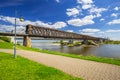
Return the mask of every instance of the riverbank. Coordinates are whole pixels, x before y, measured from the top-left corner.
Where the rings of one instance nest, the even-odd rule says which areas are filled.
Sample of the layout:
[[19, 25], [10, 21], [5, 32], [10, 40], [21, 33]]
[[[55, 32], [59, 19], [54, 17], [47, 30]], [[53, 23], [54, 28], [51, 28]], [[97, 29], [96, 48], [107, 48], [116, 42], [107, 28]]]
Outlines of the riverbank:
[[109, 41], [104, 42], [104, 44], [120, 44], [120, 41], [109, 40]]
[[48, 67], [42, 64], [35, 62], [19, 56], [17, 54], [17, 58], [15, 59], [12, 57], [14, 56], [6, 53], [0, 52], [0, 80], [82, 80], [82, 79], [74, 77], [71, 76], [61, 71], [51, 67]]
[[93, 56], [84, 56], [80, 55], [68, 54], [54, 51], [47, 50], [43, 50], [36, 48], [30, 48], [22, 46], [19, 46], [18, 49], [29, 50], [37, 52], [39, 52], [51, 54], [64, 56], [69, 57], [80, 59], [88, 60], [93, 61], [105, 63], [111, 64], [118, 65], [120, 66], [120, 59], [109, 58], [105, 58]]
[[[81, 77], [86, 80], [115, 80], [113, 79], [118, 80], [120, 79], [120, 75], [119, 77], [120, 73], [119, 74], [120, 70], [120, 66], [113, 65], [109, 64], [94, 62], [95, 61], [90, 61], [79, 59], [78, 59], [62, 56], [50, 54], [45, 54], [41, 52], [37, 52], [24, 50], [17, 50], [17, 56], [19, 55], [33, 61], [37, 62], [41, 64], [43, 64], [47, 66], [53, 67], [60, 70], [73, 76], [80, 77], [81, 79]], [[1, 52], [5, 52], [8, 53], [13, 54], [13, 49], [0, 49]]]
[[[68, 54], [58, 52], [47, 50], [43, 50], [36, 48], [30, 48], [22, 46], [17, 46], [17, 49], [29, 50], [32, 51], [45, 53], [57, 55], [65, 56], [75, 58], [81, 59], [94, 61], [98, 62], [107, 63], [111, 64], [118, 65], [120, 66], [120, 59], [106, 58], [99, 57], [91, 56], [84, 56], [80, 55]], [[8, 48], [6, 49], [10, 48], [8, 49], [13, 49], [13, 44], [5, 42], [0, 42], [0, 44], [3, 44], [1, 45], [0, 46], [0, 48]]]

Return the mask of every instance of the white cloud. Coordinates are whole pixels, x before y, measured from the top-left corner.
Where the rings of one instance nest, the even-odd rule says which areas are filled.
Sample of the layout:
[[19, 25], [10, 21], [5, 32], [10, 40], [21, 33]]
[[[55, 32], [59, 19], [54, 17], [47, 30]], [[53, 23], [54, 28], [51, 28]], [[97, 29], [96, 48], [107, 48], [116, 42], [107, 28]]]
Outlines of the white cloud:
[[[0, 29], [2, 29], [0, 31], [3, 32], [14, 32], [15, 28], [14, 30], [14, 25], [0, 25]], [[16, 29], [17, 34], [18, 33], [23, 33], [21, 34], [25, 33], [25, 27], [21, 26], [17, 26]]]
[[116, 13], [112, 13], [111, 16], [113, 17], [117, 17], [119, 15]]
[[[13, 17], [5, 16], [1, 16], [0, 14], [0, 20], [7, 22], [9, 22], [13, 24], [15, 23], [15, 18]], [[17, 19], [18, 21], [18, 18]]]
[[78, 5], [79, 4], [82, 4], [82, 9], [88, 9], [92, 7], [93, 5], [93, 0], [77, 0]]
[[105, 8], [99, 8], [95, 7], [90, 9], [90, 13], [102, 13], [103, 11], [107, 11], [107, 9]]
[[77, 16], [80, 12], [81, 11], [76, 8], [71, 8], [67, 9], [66, 15], [67, 14], [69, 16]]
[[87, 5], [83, 5], [82, 8], [83, 9], [87, 9], [92, 7], [92, 5], [88, 4]]
[[90, 24], [94, 24], [93, 18], [94, 20], [95, 16], [91, 15], [88, 16], [83, 17], [85, 18], [79, 19], [80, 18], [72, 19], [67, 21], [69, 25], [76, 26], [81, 26]]
[[67, 30], [67, 32], [75, 32], [72, 30]]
[[120, 9], [120, 7], [117, 7], [117, 6], [113, 9], [117, 11]]
[[98, 29], [93, 29], [87, 28], [79, 31], [82, 31], [80, 32], [87, 33], [93, 33], [101, 31]]
[[60, 3], [60, 0], [54, 0], [58, 3]]
[[5, 32], [5, 31], [9, 32], [13, 30], [15, 28], [11, 25], [0, 25], [1, 32]]
[[80, 4], [82, 3], [87, 4], [92, 4], [94, 2], [91, 0], [77, 0], [77, 3], [81, 3]]
[[113, 20], [107, 23], [107, 24], [111, 25], [116, 24], [120, 24], [120, 19], [115, 19], [117, 20]]
[[62, 28], [68, 25], [65, 24], [67, 23], [61, 22], [57, 22], [51, 25], [49, 25], [49, 27], [59, 29], [57, 28]]
[[101, 17], [100, 21], [104, 21], [106, 19], [102, 18]]
[[101, 31], [97, 33], [103, 34], [106, 32]]
[[111, 32], [109, 33], [113, 32], [112, 33], [116, 32], [120, 32], [120, 28], [119, 30], [108, 29], [110, 30], [106, 30], [106, 32]]
[[101, 17], [101, 13], [108, 10], [109, 9], [103, 8], [92, 7], [89, 11], [91, 15], [92, 14], [96, 14], [96, 17]]
[[[35, 21], [25, 20], [24, 22], [20, 22], [18, 18], [17, 19], [17, 25], [20, 26], [27, 26], [25, 25], [30, 24], [40, 26], [47, 27], [54, 28], [58, 29], [56, 28], [62, 28], [66, 26], [68, 25], [64, 22], [60, 21], [59, 21], [55, 23], [50, 23], [52, 22], [45, 23], [41, 21]], [[0, 16], [0, 20], [13, 24], [15, 23], [15, 18], [14, 17], [4, 16]]]
[[94, 33], [90, 33], [80, 32], [80, 34], [88, 35], [92, 35], [92, 37]]
[[[77, 3], [81, 5], [82, 5], [82, 9], [89, 9], [89, 15], [86, 16], [82, 18], [78, 18], [77, 15], [78, 15], [83, 11], [78, 9], [81, 9], [79, 5], [75, 8], [67, 9], [66, 15], [67, 13], [68, 16], [72, 16], [77, 17], [72, 19], [71, 19], [67, 21], [68, 24], [74, 26], [81, 26], [85, 25], [94, 24], [95, 23], [93, 19], [99, 17], [103, 16], [102, 15], [101, 16], [102, 12], [109, 10], [105, 8], [100, 8], [94, 7], [96, 6], [92, 3], [94, 3], [93, 0], [77, 0]], [[102, 22], [104, 19], [101, 19]]]

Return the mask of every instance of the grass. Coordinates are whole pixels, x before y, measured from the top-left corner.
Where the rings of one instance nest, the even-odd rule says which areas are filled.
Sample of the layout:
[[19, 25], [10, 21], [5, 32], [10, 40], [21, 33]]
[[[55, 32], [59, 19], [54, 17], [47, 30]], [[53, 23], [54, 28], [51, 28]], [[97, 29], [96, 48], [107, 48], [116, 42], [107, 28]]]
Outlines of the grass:
[[0, 52], [0, 80], [82, 80], [82, 79], [74, 77], [73, 77], [58, 70], [53, 68], [42, 65], [36, 62], [31, 61], [27, 59], [23, 58], [19, 56], [15, 59], [14, 60], [13, 55], [4, 53], [2, 52]]
[[[63, 53], [54, 51], [47, 50], [43, 50], [36, 48], [30, 48], [22, 46], [17, 46], [17, 49], [21, 49], [26, 50], [39, 52], [51, 54], [64, 56], [69, 57], [81, 59], [93, 61], [105, 63], [112, 64], [120, 66], [120, 59], [107, 58], [92, 56], [84, 56], [80, 55], [68, 54]], [[6, 45], [8, 49], [10, 47], [10, 49], [13, 45], [8, 43], [7, 44], [5, 42], [4, 45], [6, 44]], [[8, 48], [8, 44], [9, 44], [9, 47]], [[0, 48], [2, 48], [1, 45]], [[4, 48], [6, 47], [2, 47]], [[0, 44], [1, 44], [1, 43], [0, 42]], [[2, 43], [2, 45], [3, 45], [3, 44]]]
[[14, 46], [12, 43], [4, 42], [0, 42], [0, 48], [11, 49], [13, 49], [13, 45]]
[[120, 44], [120, 41], [108, 40], [110, 41], [103, 42], [106, 44]]
[[0, 36], [0, 40], [2, 40], [6, 42], [11, 42], [11, 38], [9, 37], [4, 36]]

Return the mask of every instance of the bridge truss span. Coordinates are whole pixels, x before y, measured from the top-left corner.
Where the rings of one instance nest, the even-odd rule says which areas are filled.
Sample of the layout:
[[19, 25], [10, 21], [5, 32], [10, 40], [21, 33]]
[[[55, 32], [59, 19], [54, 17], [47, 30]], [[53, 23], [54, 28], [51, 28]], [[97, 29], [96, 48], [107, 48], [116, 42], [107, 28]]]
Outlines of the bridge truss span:
[[79, 34], [70, 32], [67, 32], [63, 31], [50, 28], [42, 27], [38, 27], [31, 25], [27, 25], [26, 28], [26, 34], [27, 34], [32, 37], [38, 37], [51, 38], [55, 38], [68, 39], [78, 39], [78, 40], [82, 39], [83, 41], [83, 39], [92, 40], [99, 39], [96, 37], [94, 37], [86, 35]]
[[[31, 47], [31, 37], [40, 37], [44, 38], [59, 39], [69, 39], [70, 41], [73, 40], [83, 40], [85, 42], [88, 40], [101, 41], [105, 40], [104, 41], [107, 39], [95, 37], [86, 35], [80, 34], [69, 32], [58, 30], [50, 28], [42, 27], [34, 26], [29, 24], [29, 25], [26, 26], [26, 29], [25, 34], [16, 34], [17, 36], [23, 36], [24, 38], [23, 37], [24, 41], [23, 39], [23, 45], [29, 47]], [[13, 33], [4, 33], [0, 32], [0, 35], [7, 36], [14, 36], [15, 34]]]

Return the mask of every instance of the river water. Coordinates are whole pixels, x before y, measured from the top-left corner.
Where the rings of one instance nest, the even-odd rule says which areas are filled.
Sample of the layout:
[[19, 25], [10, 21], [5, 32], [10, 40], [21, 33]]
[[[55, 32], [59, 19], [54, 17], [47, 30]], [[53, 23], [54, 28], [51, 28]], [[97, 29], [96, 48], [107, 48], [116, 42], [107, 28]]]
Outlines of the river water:
[[89, 47], [77, 46], [72, 47], [64, 46], [58, 45], [60, 44], [48, 43], [49, 42], [53, 42], [51, 41], [42, 41], [44, 42], [40, 41], [32, 41], [32, 47], [41, 48], [39, 49], [49, 50], [56, 51], [68, 54], [74, 54], [78, 55], [91, 56], [105, 57], [114, 58], [119, 58], [120, 60], [120, 45], [110, 44], [104, 44], [102, 45]]

